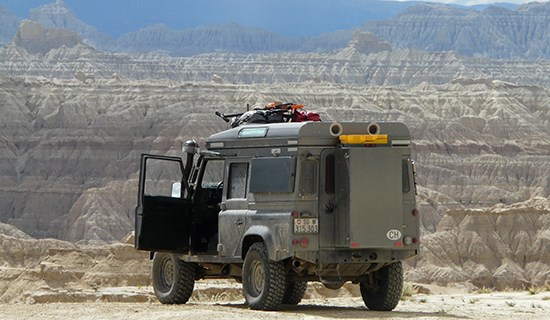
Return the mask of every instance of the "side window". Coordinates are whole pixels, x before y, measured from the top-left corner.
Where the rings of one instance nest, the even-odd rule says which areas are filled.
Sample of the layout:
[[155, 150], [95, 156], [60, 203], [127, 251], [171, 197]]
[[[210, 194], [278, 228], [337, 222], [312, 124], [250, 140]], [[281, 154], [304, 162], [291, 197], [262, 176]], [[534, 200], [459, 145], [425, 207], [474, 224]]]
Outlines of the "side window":
[[410, 188], [409, 169], [408, 171], [409, 165], [409, 159], [402, 159], [402, 191], [403, 193], [407, 193], [410, 192]]
[[335, 193], [335, 156], [333, 153], [326, 156], [325, 161], [324, 186], [324, 190], [325, 194], [329, 195]]
[[301, 162], [300, 169], [301, 169], [299, 187], [299, 194], [316, 194], [317, 169], [317, 165], [316, 161], [305, 160]]
[[255, 158], [251, 160], [251, 165], [250, 193], [281, 193], [292, 192], [294, 191], [296, 159], [293, 157], [284, 156], [280, 157], [271, 157]]
[[248, 163], [231, 163], [229, 167], [228, 188], [227, 199], [233, 199], [238, 198], [242, 199], [246, 198], [247, 192], [248, 168]]

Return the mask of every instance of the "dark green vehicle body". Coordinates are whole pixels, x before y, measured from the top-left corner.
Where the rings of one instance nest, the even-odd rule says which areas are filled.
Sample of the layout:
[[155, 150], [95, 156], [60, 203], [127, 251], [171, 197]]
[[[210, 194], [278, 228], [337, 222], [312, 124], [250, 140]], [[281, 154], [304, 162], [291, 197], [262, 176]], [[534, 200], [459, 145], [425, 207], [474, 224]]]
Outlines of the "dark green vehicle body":
[[[182, 158], [142, 155], [138, 206], [136, 210], [136, 249], [168, 253], [196, 268], [195, 278], [226, 277], [241, 280], [247, 276], [243, 266], [247, 254], [255, 243], [262, 243], [270, 263], [283, 265], [286, 282], [320, 281], [330, 288], [338, 288], [346, 281], [364, 284], [365, 288], [375, 286], [384, 268], [398, 264], [401, 273], [401, 260], [417, 255], [419, 247], [419, 223], [415, 200], [416, 189], [409, 130], [402, 123], [326, 122], [301, 122], [297, 123], [251, 124], [227, 130], [209, 137], [206, 142], [206, 150], [198, 153], [198, 159], [193, 158], [194, 148], [187, 148], [187, 165]], [[271, 309], [282, 302], [277, 301], [257, 309]], [[378, 308], [367, 305], [372, 309], [389, 310], [396, 306]], [[167, 164], [172, 169], [163, 169]]]

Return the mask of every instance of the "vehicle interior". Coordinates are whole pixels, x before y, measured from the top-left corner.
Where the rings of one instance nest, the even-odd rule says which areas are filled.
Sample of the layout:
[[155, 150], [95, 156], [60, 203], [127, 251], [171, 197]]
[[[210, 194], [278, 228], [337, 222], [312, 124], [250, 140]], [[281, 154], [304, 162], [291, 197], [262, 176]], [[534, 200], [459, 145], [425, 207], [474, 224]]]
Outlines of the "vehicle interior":
[[220, 210], [220, 204], [222, 200], [223, 188], [223, 175], [224, 161], [219, 159], [209, 159], [211, 160], [200, 159], [198, 165], [205, 168], [199, 171], [193, 197], [193, 205], [191, 227], [191, 252], [205, 254], [217, 254], [218, 232], [218, 217]]

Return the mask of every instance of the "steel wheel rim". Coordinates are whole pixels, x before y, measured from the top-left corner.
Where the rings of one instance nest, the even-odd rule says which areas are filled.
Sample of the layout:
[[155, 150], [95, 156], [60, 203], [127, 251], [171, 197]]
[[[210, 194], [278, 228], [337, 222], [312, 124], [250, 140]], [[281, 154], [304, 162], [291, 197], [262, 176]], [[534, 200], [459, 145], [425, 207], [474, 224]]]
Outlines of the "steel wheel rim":
[[168, 257], [162, 261], [161, 274], [161, 285], [166, 289], [170, 289], [172, 286], [174, 282], [174, 273], [175, 273], [173, 260]]
[[255, 296], [259, 296], [262, 292], [264, 290], [264, 286], [265, 270], [263, 264], [259, 261], [253, 261], [251, 265], [251, 290], [254, 295]]

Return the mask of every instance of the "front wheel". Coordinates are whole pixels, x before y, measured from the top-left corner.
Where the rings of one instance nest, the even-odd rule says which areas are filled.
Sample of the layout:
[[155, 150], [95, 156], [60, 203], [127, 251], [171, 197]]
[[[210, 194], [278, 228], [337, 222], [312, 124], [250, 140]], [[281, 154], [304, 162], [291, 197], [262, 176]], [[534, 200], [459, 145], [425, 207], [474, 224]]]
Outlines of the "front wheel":
[[270, 261], [266, 247], [263, 243], [259, 242], [253, 244], [249, 249], [245, 257], [242, 272], [242, 281], [244, 294], [246, 301], [251, 309], [258, 310], [273, 310], [282, 303], [285, 290], [286, 278], [285, 268], [283, 262]]
[[360, 283], [360, 290], [364, 303], [370, 310], [385, 311], [391, 311], [396, 307], [401, 297], [403, 286], [403, 270], [401, 261], [393, 263], [373, 272], [368, 281], [364, 281]]
[[156, 252], [154, 256], [153, 261], [152, 274], [153, 286], [155, 294], [160, 302], [164, 304], [183, 304], [187, 302], [191, 296], [193, 291], [196, 273], [196, 265], [192, 263], [188, 263], [180, 260], [176, 255]]

